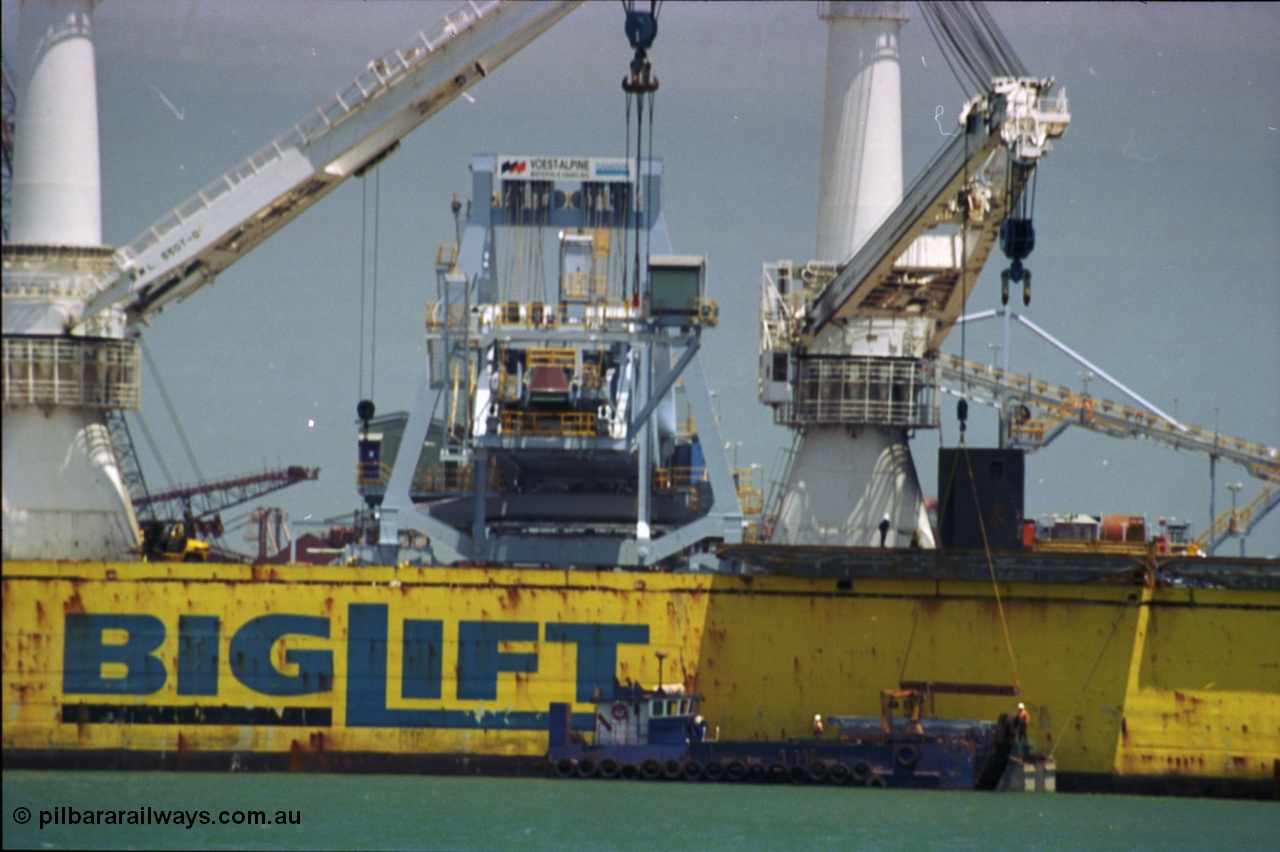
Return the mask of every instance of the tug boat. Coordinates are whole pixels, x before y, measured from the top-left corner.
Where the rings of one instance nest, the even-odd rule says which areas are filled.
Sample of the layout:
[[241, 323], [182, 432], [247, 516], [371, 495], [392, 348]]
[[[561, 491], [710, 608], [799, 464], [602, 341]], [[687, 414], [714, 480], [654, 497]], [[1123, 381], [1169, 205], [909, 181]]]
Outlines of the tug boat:
[[[923, 713], [926, 706], [932, 709], [935, 692], [955, 691], [938, 684], [905, 684], [906, 688], [881, 691], [881, 717], [833, 716], [815, 718], [814, 737], [785, 737], [776, 741], [722, 741], [700, 713], [702, 696], [686, 692], [681, 684], [661, 684], [650, 690], [633, 684], [616, 684], [609, 695], [596, 700], [591, 740], [573, 730], [571, 704], [552, 703], [546, 770], [549, 778], [567, 778], [856, 785], [878, 788], [1054, 791], [1052, 760], [1032, 755], [1007, 714], [994, 722], [937, 718]], [[982, 691], [982, 685], [967, 685], [965, 692]], [[903, 707], [903, 714], [895, 719], [892, 711]], [[829, 726], [835, 735], [823, 735]]]

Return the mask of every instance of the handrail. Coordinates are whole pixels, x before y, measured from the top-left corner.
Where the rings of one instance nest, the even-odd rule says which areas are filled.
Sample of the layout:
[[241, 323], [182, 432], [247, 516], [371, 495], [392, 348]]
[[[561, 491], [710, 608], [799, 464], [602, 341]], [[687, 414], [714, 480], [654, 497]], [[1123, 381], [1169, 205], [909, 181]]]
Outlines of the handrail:
[[159, 220], [133, 241], [116, 251], [117, 262], [121, 268], [127, 268], [146, 251], [203, 209], [208, 209], [223, 194], [233, 191], [273, 160], [279, 159], [288, 151], [313, 143], [328, 133], [344, 120], [362, 103], [372, 99], [423, 61], [440, 46], [466, 30], [500, 4], [500, 0], [469, 0], [466, 4], [448, 15], [433, 29], [422, 29], [402, 47], [373, 60], [353, 82], [297, 122], [293, 127], [201, 190]]

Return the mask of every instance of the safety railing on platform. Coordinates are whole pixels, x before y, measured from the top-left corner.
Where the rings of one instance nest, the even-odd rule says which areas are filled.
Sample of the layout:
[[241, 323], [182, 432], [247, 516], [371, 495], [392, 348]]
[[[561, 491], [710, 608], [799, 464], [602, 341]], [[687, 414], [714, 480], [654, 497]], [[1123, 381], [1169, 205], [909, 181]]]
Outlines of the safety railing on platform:
[[[438, 467], [419, 469], [416, 473], [410, 488], [412, 494], [430, 493], [434, 494], [468, 492], [474, 487], [474, 468], [471, 464], [449, 467]], [[357, 466], [357, 485], [364, 492], [386, 487], [390, 479], [391, 467], [383, 463], [360, 462]], [[501, 472], [491, 466], [488, 470], [486, 485], [488, 492], [500, 492], [504, 490]]]
[[[602, 300], [593, 302], [562, 302], [557, 305], [539, 302], [506, 302], [480, 305], [473, 313], [475, 332], [505, 328], [550, 329], [566, 327], [580, 327], [586, 329], [604, 329], [612, 327], [626, 327], [631, 324], [649, 319], [640, 306], [620, 300]], [[462, 304], [446, 304], [440, 300], [427, 303], [426, 325], [429, 330], [437, 330], [447, 325], [452, 329], [464, 329], [471, 320]], [[698, 325], [712, 327], [718, 324], [718, 304], [713, 299], [699, 298], [686, 316], [689, 326]]]
[[459, 246], [455, 244], [442, 244], [438, 248], [435, 265], [439, 269], [451, 269], [456, 265], [459, 253]]
[[763, 501], [761, 489], [756, 486], [754, 482], [755, 467], [735, 467], [732, 471], [741, 510], [745, 516], [760, 516], [762, 509]]
[[588, 437], [597, 435], [597, 415], [590, 412], [529, 412], [514, 410], [503, 410], [500, 416], [500, 426], [502, 434], [509, 435], [562, 436], [569, 437]]
[[682, 496], [686, 499], [688, 507], [696, 511], [700, 509], [703, 501], [703, 492], [707, 489], [708, 475], [705, 467], [671, 467], [654, 470], [652, 481], [653, 492], [670, 496]]
[[906, 427], [927, 427], [936, 425], [933, 379], [922, 363], [913, 359], [864, 356], [816, 357], [797, 359], [792, 399], [774, 407], [775, 422], [790, 425], [820, 424], [855, 424], [900, 425]]
[[1251, 526], [1255, 517], [1266, 513], [1280, 498], [1280, 483], [1264, 483], [1261, 489], [1245, 506], [1238, 508], [1232, 507], [1219, 514], [1207, 529], [1201, 532], [1194, 540], [1195, 545], [1205, 550], [1233, 535], [1244, 535]]
[[12, 336], [3, 339], [3, 404], [7, 406], [30, 405], [55, 405], [120, 410], [137, 410], [140, 403], [140, 364], [138, 344], [132, 340], [67, 337], [28, 337]]
[[607, 296], [609, 289], [609, 279], [607, 275], [592, 275], [582, 272], [570, 272], [561, 277], [561, 297], [567, 300], [592, 300], [601, 299]]
[[391, 470], [387, 464], [381, 462], [361, 461], [357, 462], [356, 481], [358, 488], [363, 489], [384, 486], [389, 482]]
[[672, 467], [670, 468], [658, 468], [653, 475], [653, 486], [656, 491], [667, 491], [692, 487], [698, 483], [708, 481], [706, 467]]
[[547, 367], [567, 369], [571, 370], [575, 368], [577, 350], [570, 348], [546, 347], [533, 347], [525, 351], [526, 366], [531, 369], [539, 367]]
[[461, 334], [468, 324], [468, 317], [465, 304], [447, 304], [442, 300], [427, 301], [425, 324], [429, 330], [435, 330], [447, 327]]

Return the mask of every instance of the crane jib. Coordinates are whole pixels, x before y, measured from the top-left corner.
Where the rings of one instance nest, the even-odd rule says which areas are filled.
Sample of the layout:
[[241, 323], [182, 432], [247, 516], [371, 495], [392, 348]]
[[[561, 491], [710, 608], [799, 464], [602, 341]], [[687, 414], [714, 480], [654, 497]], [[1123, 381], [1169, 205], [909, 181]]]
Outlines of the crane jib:
[[468, 83], [486, 76], [579, 5], [580, 0], [542, 4], [475, 0], [450, 13], [438, 24], [420, 31], [405, 45], [373, 61], [349, 86], [295, 123], [291, 129], [170, 213], [130, 243], [117, 250], [115, 269], [98, 280], [95, 293], [69, 323], [76, 327], [104, 311], [124, 305], [131, 322], [142, 321], [172, 299], [184, 297], [205, 284], [325, 194], [393, 150], [400, 139], [465, 90]]

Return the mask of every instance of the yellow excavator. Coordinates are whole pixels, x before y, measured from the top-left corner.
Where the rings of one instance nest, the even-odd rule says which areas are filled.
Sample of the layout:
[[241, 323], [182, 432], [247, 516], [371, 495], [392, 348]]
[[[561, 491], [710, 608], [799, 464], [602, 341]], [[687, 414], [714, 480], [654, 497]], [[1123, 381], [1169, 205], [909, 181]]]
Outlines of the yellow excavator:
[[141, 535], [140, 556], [143, 561], [156, 562], [208, 562], [210, 553], [210, 544], [188, 534], [188, 525], [181, 521], [173, 522], [152, 521], [142, 524]]

